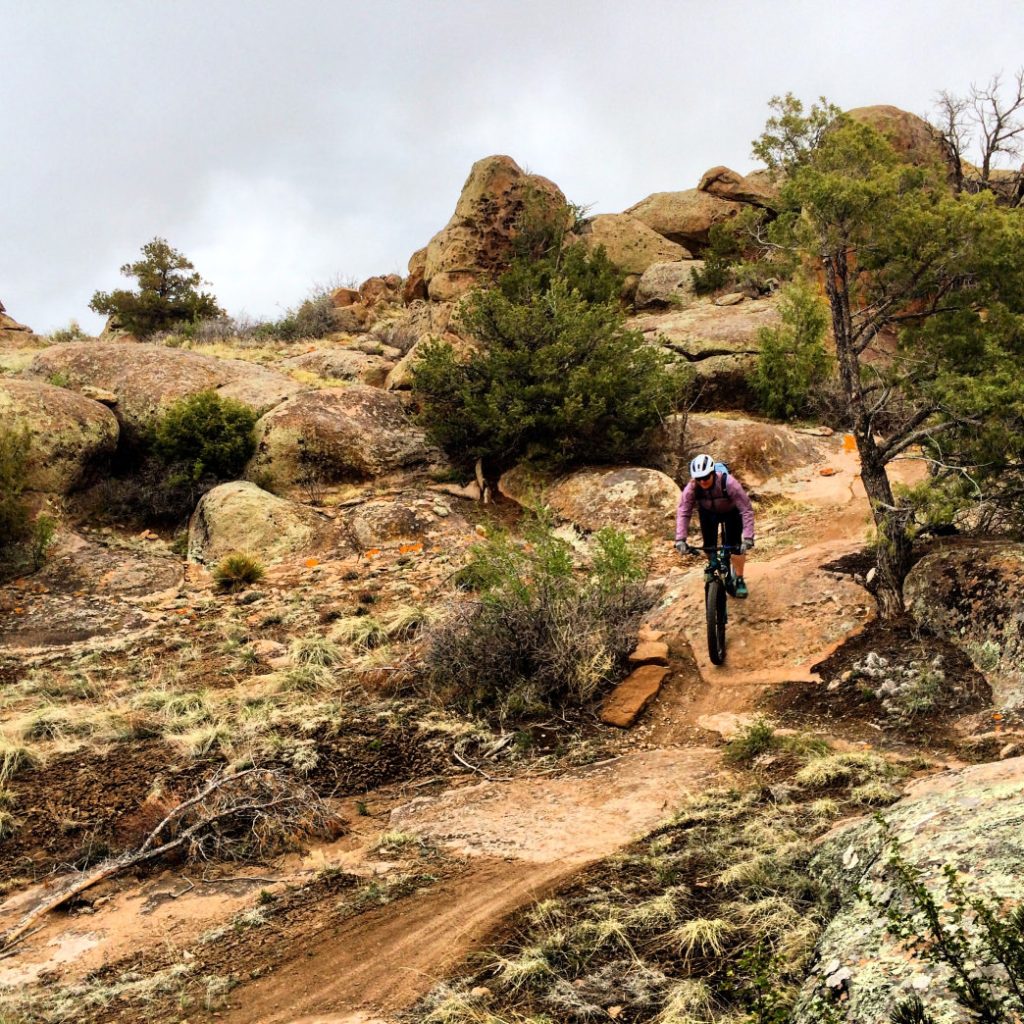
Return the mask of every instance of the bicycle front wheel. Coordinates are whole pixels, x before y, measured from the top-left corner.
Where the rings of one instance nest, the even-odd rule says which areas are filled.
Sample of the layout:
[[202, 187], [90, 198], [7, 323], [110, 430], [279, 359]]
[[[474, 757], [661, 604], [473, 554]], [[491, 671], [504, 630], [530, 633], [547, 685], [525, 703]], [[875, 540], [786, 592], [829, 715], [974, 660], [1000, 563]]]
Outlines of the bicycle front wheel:
[[720, 665], [724, 663], [726, 652], [726, 592], [724, 582], [716, 578], [709, 583], [706, 589], [706, 615], [708, 648], [709, 656], [713, 664]]

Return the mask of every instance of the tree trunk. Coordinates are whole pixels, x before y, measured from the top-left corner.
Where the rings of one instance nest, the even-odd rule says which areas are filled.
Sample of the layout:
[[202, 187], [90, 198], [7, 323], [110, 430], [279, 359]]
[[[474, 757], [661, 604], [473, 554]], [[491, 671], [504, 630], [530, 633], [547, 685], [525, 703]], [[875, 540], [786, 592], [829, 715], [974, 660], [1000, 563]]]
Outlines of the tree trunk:
[[907, 533], [906, 515], [896, 505], [883, 458], [876, 443], [861, 380], [860, 356], [857, 351], [850, 305], [849, 270], [845, 248], [841, 247], [824, 256], [825, 284], [831, 311], [839, 375], [861, 461], [861, 475], [878, 533], [876, 601], [881, 619], [892, 619], [904, 614], [903, 585], [911, 563], [911, 541]]
[[894, 619], [904, 614], [903, 585], [911, 565], [912, 543], [907, 531], [907, 516], [895, 503], [890, 483], [873, 437], [856, 435], [861, 461], [861, 477], [871, 506], [873, 518], [878, 532], [876, 600], [881, 619]]

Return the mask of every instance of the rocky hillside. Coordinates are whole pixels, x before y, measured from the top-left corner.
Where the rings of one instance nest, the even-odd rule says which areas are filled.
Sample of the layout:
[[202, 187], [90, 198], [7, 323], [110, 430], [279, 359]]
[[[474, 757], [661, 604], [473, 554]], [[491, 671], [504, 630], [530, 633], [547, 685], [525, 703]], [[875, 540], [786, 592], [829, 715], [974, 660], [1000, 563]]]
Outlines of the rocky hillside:
[[[780, 324], [779, 281], [765, 277], [698, 294], [718, 225], [779, 206], [778, 175], [711, 167], [694, 188], [654, 193], [621, 212], [576, 219], [557, 185], [499, 154], [474, 163], [449, 222], [410, 258], [407, 277], [381, 276], [330, 293], [331, 330], [317, 338], [167, 336], [138, 341], [111, 323], [100, 339], [41, 338], [0, 310], [0, 421], [26, 440], [16, 497], [43, 531], [0, 586], [0, 1019], [21, 1022], [260, 1021], [268, 1024], [525, 1021], [884, 1023], [919, 999], [932, 1020], [1020, 1021], [1020, 818], [1024, 734], [1019, 581], [1024, 548], [1011, 537], [933, 536], [907, 579], [907, 618], [878, 620], [867, 500], [857, 453], [837, 423], [777, 424], [755, 414], [749, 382], [766, 328]], [[616, 465], [512, 466], [490, 481], [461, 453], [439, 448], [420, 422], [412, 371], [434, 338], [468, 361], [482, 348], [461, 317], [472, 292], [511, 266], [528, 216], [607, 256], [623, 277], [624, 325], [694, 378], [686, 406], [664, 416], [643, 457]], [[708, 658], [702, 568], [672, 550], [680, 488], [694, 453], [711, 450], [750, 491], [758, 524], [746, 602], [730, 600], [727, 663]], [[229, 480], [194, 471], [170, 487], [151, 457], [181, 401], [201, 397], [251, 426], [252, 451]], [[886, 132], [909, 163], [934, 159], [936, 143], [922, 121], [892, 107], [850, 112]], [[920, 484], [927, 468], [909, 457], [893, 465], [896, 484]], [[540, 526], [531, 512], [540, 495], [549, 513]], [[975, 1010], [956, 994], [971, 979]], [[977, 1016], [985, 998], [1005, 1016]]]

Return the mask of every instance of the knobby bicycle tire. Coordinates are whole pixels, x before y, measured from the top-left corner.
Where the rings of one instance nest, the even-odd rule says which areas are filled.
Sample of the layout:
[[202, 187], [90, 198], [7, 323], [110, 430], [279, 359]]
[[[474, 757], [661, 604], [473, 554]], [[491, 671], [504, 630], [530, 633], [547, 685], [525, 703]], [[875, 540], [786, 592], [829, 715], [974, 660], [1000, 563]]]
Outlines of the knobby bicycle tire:
[[706, 615], [708, 648], [709, 656], [713, 664], [720, 665], [724, 663], [726, 652], [726, 591], [723, 581], [714, 578], [708, 585], [706, 591]]

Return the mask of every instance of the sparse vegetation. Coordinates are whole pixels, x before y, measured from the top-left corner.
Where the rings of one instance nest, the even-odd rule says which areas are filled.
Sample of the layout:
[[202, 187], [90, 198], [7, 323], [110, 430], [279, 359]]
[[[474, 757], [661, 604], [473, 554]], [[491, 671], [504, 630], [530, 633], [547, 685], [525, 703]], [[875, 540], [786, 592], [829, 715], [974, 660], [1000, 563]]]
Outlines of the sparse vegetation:
[[56, 531], [56, 522], [50, 515], [42, 514], [33, 517], [25, 493], [27, 488], [31, 435], [27, 425], [13, 423], [0, 425], [0, 580], [19, 573], [40, 568]]

